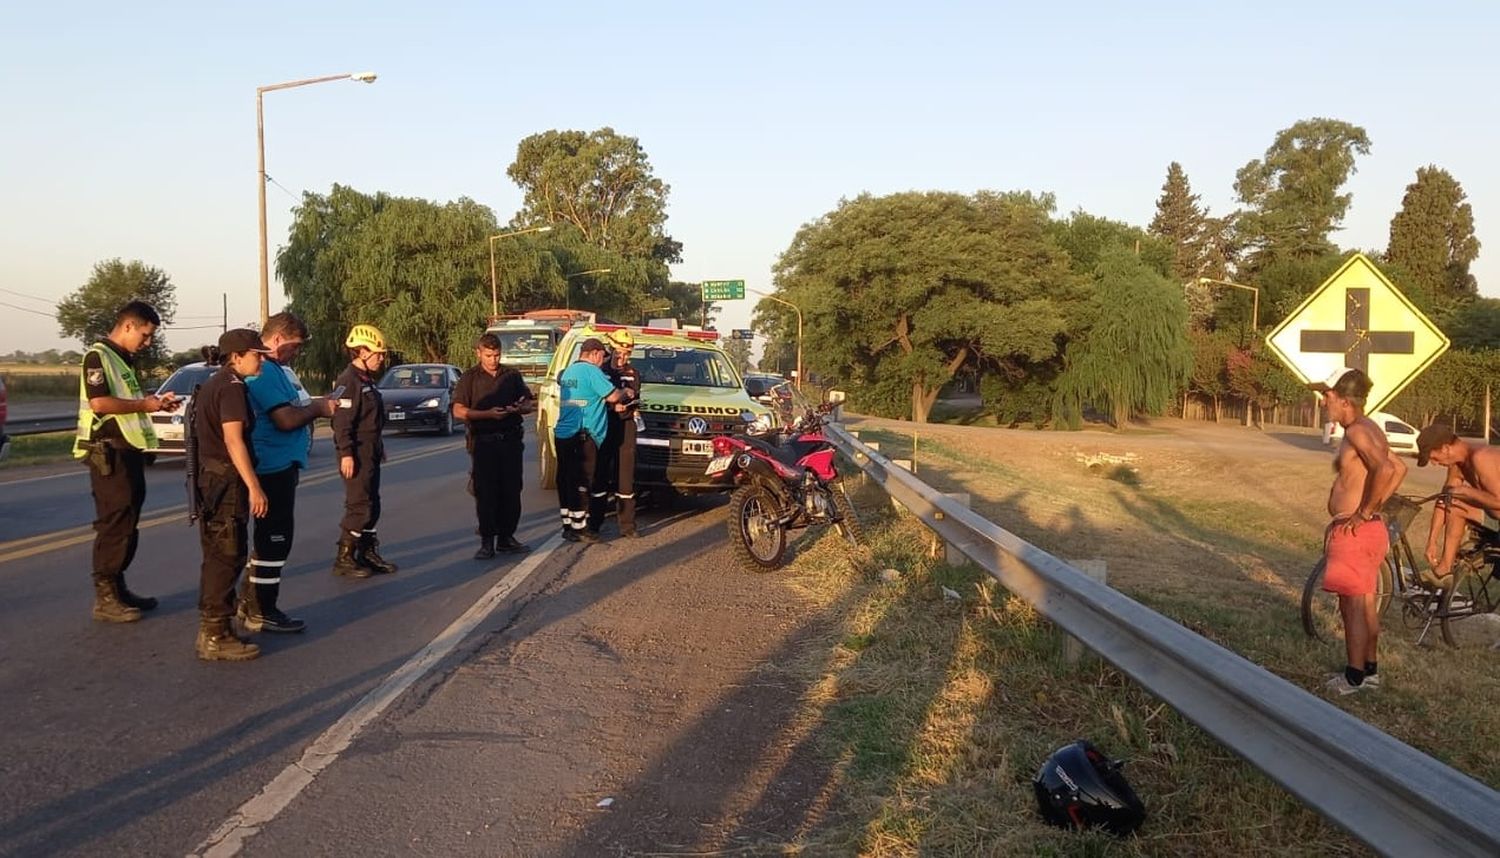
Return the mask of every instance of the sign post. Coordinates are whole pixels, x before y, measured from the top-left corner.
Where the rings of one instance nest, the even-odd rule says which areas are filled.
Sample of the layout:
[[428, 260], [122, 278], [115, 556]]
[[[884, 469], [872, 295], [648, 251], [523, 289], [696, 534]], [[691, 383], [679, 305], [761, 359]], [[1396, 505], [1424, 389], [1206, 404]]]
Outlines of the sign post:
[[1355, 254], [1265, 338], [1270, 350], [1305, 383], [1320, 379], [1345, 366], [1366, 372], [1373, 384], [1364, 409], [1368, 413], [1380, 410], [1450, 347], [1449, 339], [1398, 290], [1363, 254]]

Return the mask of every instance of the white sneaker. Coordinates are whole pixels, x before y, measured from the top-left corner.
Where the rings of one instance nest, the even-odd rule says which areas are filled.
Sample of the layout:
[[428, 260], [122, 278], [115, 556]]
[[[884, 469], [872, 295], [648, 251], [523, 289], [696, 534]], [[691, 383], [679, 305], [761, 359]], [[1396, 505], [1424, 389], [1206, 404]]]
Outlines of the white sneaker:
[[1343, 673], [1339, 673], [1332, 676], [1324, 685], [1324, 690], [1342, 697], [1362, 691], [1369, 687], [1367, 683], [1356, 685], [1351, 684]]
[[1381, 686], [1381, 674], [1365, 675], [1361, 687], [1368, 688], [1371, 690], [1378, 690]]

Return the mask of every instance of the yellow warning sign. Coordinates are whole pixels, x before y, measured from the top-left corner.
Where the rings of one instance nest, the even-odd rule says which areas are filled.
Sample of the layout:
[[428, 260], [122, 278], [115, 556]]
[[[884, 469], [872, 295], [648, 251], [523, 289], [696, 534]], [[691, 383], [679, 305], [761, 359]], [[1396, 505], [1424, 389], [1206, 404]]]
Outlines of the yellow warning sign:
[[1305, 383], [1323, 379], [1341, 367], [1361, 368], [1374, 384], [1365, 406], [1366, 413], [1381, 409], [1449, 347], [1449, 339], [1398, 290], [1363, 254], [1355, 254], [1265, 338], [1269, 348]]

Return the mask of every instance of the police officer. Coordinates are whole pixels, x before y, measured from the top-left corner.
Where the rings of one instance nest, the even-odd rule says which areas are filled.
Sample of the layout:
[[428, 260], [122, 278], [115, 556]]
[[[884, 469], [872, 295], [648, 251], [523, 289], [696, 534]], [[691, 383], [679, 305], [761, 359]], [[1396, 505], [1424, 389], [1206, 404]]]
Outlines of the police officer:
[[[623, 399], [606, 408], [607, 436], [601, 451], [599, 470], [592, 495], [606, 497], [612, 492], [618, 500], [617, 523], [622, 536], [632, 538], [638, 537], [635, 524], [635, 498], [633, 486], [640, 388], [640, 375], [630, 360], [634, 342], [633, 334], [627, 329], [623, 328], [605, 333], [605, 338], [613, 352], [603, 367], [612, 384], [624, 392]], [[602, 525], [602, 511], [599, 520], [590, 519], [589, 529], [597, 532]]]
[[387, 348], [383, 335], [373, 325], [356, 324], [344, 342], [352, 361], [335, 383], [337, 406], [332, 418], [334, 442], [345, 487], [345, 512], [340, 524], [340, 537], [332, 573], [360, 578], [397, 572], [397, 566], [384, 560], [379, 553], [376, 526], [380, 516], [380, 466], [384, 459], [382, 434], [386, 419], [383, 398], [374, 383], [385, 362]]
[[497, 551], [512, 553], [528, 551], [529, 547], [516, 540], [515, 533], [520, 519], [524, 443], [522, 417], [536, 409], [532, 392], [516, 369], [502, 365], [501, 341], [494, 333], [485, 333], [476, 346], [477, 364], [460, 377], [452, 396], [454, 417], [468, 424], [468, 441], [472, 462], [471, 469], [481, 544], [474, 559], [490, 559]]
[[306, 468], [313, 421], [332, 416], [335, 402], [327, 398], [311, 399], [301, 390], [290, 368], [309, 334], [305, 323], [293, 313], [283, 312], [269, 317], [260, 335], [268, 352], [258, 375], [245, 379], [255, 422], [251, 438], [256, 464], [256, 473], [270, 507], [265, 517], [254, 519], [253, 548], [240, 591], [236, 614], [247, 630], [284, 633], [301, 632], [305, 627], [303, 620], [289, 617], [277, 607], [282, 571], [292, 547], [296, 491], [301, 470]]
[[192, 504], [199, 520], [202, 555], [200, 582], [200, 626], [195, 645], [196, 655], [203, 660], [245, 661], [258, 657], [260, 648], [239, 638], [231, 627], [236, 580], [248, 557], [248, 517], [265, 517], [269, 503], [257, 477], [251, 441], [255, 419], [244, 380], [259, 374], [265, 352], [259, 335], [247, 329], [227, 330], [219, 339], [217, 358], [222, 367], [198, 389], [190, 404], [194, 449], [190, 451], [189, 473], [194, 479]]
[[138, 596], [129, 590], [123, 577], [135, 554], [139, 540], [138, 523], [145, 497], [144, 456], [159, 446], [148, 415], [160, 411], [172, 412], [180, 405], [174, 394], [144, 395], [135, 371], [134, 356], [149, 346], [161, 319], [156, 310], [147, 303], [132, 300], [118, 310], [109, 336], [89, 347], [82, 361], [79, 412], [73, 457], [87, 461], [96, 513], [92, 569], [95, 596], [91, 614], [95, 620], [122, 623], [139, 621], [143, 612], [157, 607], [156, 598]]
[[579, 358], [559, 375], [560, 407], [554, 435], [558, 467], [557, 485], [565, 540], [591, 544], [599, 542], [598, 530], [587, 526], [590, 519], [602, 519], [603, 497], [591, 497], [598, 460], [599, 446], [607, 434], [606, 407], [621, 401], [626, 393], [615, 387], [601, 369], [606, 357], [605, 345], [598, 339], [590, 337], [581, 344]]

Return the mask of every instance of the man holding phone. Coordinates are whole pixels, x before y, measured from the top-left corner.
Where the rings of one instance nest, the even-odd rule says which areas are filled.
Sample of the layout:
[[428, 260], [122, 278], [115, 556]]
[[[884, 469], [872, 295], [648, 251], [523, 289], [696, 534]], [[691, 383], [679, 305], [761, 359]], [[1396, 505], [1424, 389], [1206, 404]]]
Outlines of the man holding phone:
[[270, 316], [260, 334], [267, 353], [259, 375], [244, 379], [254, 416], [251, 440], [255, 456], [255, 472], [270, 507], [265, 517], [253, 518], [253, 548], [240, 589], [236, 613], [248, 632], [300, 633], [305, 627], [304, 621], [284, 614], [277, 606], [283, 569], [292, 548], [296, 491], [302, 469], [307, 468], [313, 421], [332, 417], [340, 391], [334, 391], [330, 397], [315, 399], [307, 397], [295, 380], [290, 365], [299, 354], [309, 332], [303, 320], [288, 311]]
[[471, 457], [471, 472], [481, 544], [474, 557], [481, 560], [493, 558], [496, 552], [515, 553], [527, 551], [529, 547], [516, 540], [515, 533], [520, 519], [523, 459], [523, 416], [536, 411], [533, 393], [516, 370], [502, 365], [501, 341], [494, 333], [485, 333], [476, 344], [477, 364], [460, 377], [452, 397], [454, 417], [468, 425], [467, 444]]

